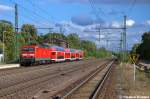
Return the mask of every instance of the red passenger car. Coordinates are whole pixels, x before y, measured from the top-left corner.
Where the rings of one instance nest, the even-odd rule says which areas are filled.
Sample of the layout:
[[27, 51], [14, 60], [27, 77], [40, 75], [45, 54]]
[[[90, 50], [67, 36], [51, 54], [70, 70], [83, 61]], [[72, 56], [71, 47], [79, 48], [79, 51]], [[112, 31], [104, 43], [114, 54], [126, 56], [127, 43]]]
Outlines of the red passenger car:
[[71, 59], [71, 54], [70, 49], [65, 49], [65, 61], [70, 61]]
[[76, 60], [76, 54], [75, 49], [70, 49], [71, 55], [71, 60]]
[[78, 54], [79, 52], [79, 60], [83, 59], [84, 53], [82, 50], [79, 50]]
[[54, 62], [58, 62], [65, 61], [65, 49], [62, 47], [56, 46], [52, 46], [50, 47], [52, 55], [51, 60]]

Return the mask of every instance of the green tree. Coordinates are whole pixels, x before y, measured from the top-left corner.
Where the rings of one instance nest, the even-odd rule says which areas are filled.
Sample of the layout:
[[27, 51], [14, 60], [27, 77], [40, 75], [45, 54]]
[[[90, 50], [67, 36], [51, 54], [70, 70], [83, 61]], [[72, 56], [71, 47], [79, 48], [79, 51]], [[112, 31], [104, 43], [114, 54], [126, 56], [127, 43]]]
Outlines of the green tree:
[[38, 38], [38, 40], [37, 40], [39, 44], [43, 44], [44, 40], [44, 36], [43, 35], [39, 35]]
[[97, 58], [101, 58], [110, 57], [112, 55], [111, 52], [107, 51], [105, 48], [99, 48], [98, 50], [97, 48], [96, 56]]
[[149, 45], [150, 41], [150, 32], [145, 32], [142, 36], [142, 42], [138, 48], [137, 47], [137, 52], [140, 56], [141, 59], [150, 60], [150, 43]]
[[3, 52], [3, 42], [0, 42], [0, 54], [4, 53]]
[[0, 23], [0, 39], [2, 43], [3, 41], [3, 37], [4, 37], [5, 51], [5, 61], [8, 62], [14, 60], [15, 54], [14, 55], [15, 47], [15, 34], [13, 29], [13, 25], [11, 24], [12, 23], [4, 20], [1, 20]]
[[74, 33], [71, 33], [73, 34], [70, 34], [67, 36], [67, 40], [69, 44], [70, 47], [73, 48], [79, 49], [81, 46], [80, 47], [81, 41], [78, 35]]
[[6, 31], [10, 31], [10, 29], [13, 29], [12, 23], [8, 21], [4, 20], [0, 20], [0, 40], [3, 41], [3, 32]]
[[[53, 45], [58, 45], [58, 47], [61, 41], [66, 41], [66, 36], [64, 34], [56, 33], [49, 33], [45, 35], [40, 37], [39, 39], [41, 43], [45, 42], [55, 44]], [[56, 40], [59, 42], [51, 42], [55, 40]]]
[[137, 50], [140, 45], [141, 44], [134, 44], [130, 53], [132, 53], [137, 54]]
[[49, 40], [54, 38], [59, 39], [66, 40], [66, 36], [64, 34], [56, 33], [49, 33], [45, 35], [44, 38], [45, 39]]
[[22, 24], [21, 31], [21, 37], [22, 35], [24, 39], [26, 44], [38, 43], [37, 42], [38, 38], [37, 31], [36, 27], [34, 25], [28, 24], [24, 24], [23, 26]]
[[86, 40], [82, 40], [81, 43], [82, 48], [85, 52], [86, 57], [91, 56], [89, 57], [93, 56], [93, 58], [96, 54], [96, 44], [94, 42]]

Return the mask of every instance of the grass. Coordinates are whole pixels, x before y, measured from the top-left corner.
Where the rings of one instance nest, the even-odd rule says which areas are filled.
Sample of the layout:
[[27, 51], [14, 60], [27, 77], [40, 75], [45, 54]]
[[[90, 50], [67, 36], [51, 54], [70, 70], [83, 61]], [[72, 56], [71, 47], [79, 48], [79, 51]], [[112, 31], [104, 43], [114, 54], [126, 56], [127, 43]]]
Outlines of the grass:
[[[130, 95], [135, 96], [150, 96], [150, 73], [147, 73], [136, 70], [136, 79], [134, 82], [133, 77], [133, 66], [129, 64], [124, 64], [118, 68], [118, 71], [121, 71], [121, 74], [119, 74], [123, 76], [121, 76], [122, 78], [120, 79], [122, 79], [121, 83], [122, 83], [121, 85], [123, 93], [123, 95], [132, 96]], [[119, 81], [118, 83], [120, 83]]]

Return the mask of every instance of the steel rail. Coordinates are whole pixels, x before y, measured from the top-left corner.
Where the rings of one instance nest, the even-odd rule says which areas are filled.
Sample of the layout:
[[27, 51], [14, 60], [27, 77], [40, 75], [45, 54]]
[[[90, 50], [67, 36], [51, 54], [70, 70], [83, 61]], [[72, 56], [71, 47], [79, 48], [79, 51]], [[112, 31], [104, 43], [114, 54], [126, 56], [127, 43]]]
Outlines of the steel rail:
[[[112, 65], [114, 62], [114, 60], [110, 62], [108, 63], [110, 64], [106, 63], [101, 65], [97, 67], [97, 70], [86, 79], [81, 83], [70, 91], [65, 95], [61, 97], [57, 96], [53, 97], [53, 99], [66, 99], [70, 96], [77, 90], [80, 88], [94, 77], [102, 70], [107, 67], [111, 67], [109, 68], [110, 70]], [[90, 99], [92, 98], [90, 98], [94, 92], [92, 92], [92, 93], [89, 98]], [[102, 65], [103, 65], [103, 66], [102, 67]], [[95, 91], [95, 90], [94, 89], [94, 91]]]
[[98, 96], [100, 91], [102, 90], [103, 86], [105, 83], [105, 82], [110, 75], [111, 71], [113, 67], [113, 64], [112, 66], [113, 62], [111, 65], [110, 63], [110, 66], [105, 75], [104, 74], [102, 81], [101, 79], [97, 87], [91, 95], [92, 96], [88, 99], [97, 99]]
[[[43, 80], [42, 81], [36, 82], [36, 84], [38, 84], [44, 82], [53, 78], [57, 77], [57, 76], [60, 76], [61, 74], [67, 74], [67, 73], [70, 73], [81, 69], [85, 67], [78, 67], [78, 68], [70, 68], [60, 72], [57, 72], [57, 73], [50, 73], [36, 78], [33, 78], [34, 79], [28, 80], [28, 81], [22, 81], [14, 85], [11, 85], [12, 86], [6, 87], [6, 88], [2, 88], [2, 89], [0, 89], [0, 97], [3, 97], [7, 95], [9, 95], [17, 92], [22, 90], [26, 88], [32, 87], [33, 85], [35, 85], [35, 83], [34, 84], [30, 84], [30, 86], [26, 86], [25, 88], [20, 88], [20, 89], [17, 89], [17, 91], [16, 90], [13, 90], [13, 92], [10, 93], [7, 93], [7, 94], [3, 93], [3, 96], [1, 92], [1, 90], [4, 90], [10, 88], [10, 87], [15, 87], [19, 85], [24, 83], [24, 84], [36, 80], [36, 79], [41, 79], [42, 77], [48, 77], [49, 75], [52, 75], [50, 76], [51, 77], [43, 81]], [[4, 92], [5, 92], [5, 91]]]
[[[75, 68], [69, 68], [64, 70], [57, 74], [51, 75], [51, 78], [50, 76], [47, 80], [47, 78], [44, 80], [39, 80], [41, 81], [34, 83], [36, 82], [33, 83], [34, 80], [37, 80], [41, 78], [42, 77], [38, 78], [40, 77], [32, 79], [27, 81], [28, 82], [21, 82], [17, 84], [11, 86], [11, 88], [14, 87], [14, 89], [16, 88], [15, 87], [19, 85], [24, 83], [25, 84], [30, 82], [32, 83], [26, 86], [23, 86], [23, 88], [18, 87], [20, 88], [15, 90], [14, 90], [10, 92], [6, 93], [8, 92], [6, 92], [7, 88], [0, 89], [0, 93], [0, 97], [4, 97], [11, 94], [16, 93], [19, 91], [23, 90], [30, 87], [35, 86], [41, 83], [49, 80], [56, 77], [61, 75], [62, 74], [70, 73], [75, 71], [78, 70], [82, 69], [83, 68], [87, 67], [87, 65], [84, 65], [86, 66]], [[4, 92], [2, 96], [2, 92], [1, 91], [4, 90], [6, 91], [2, 91]], [[46, 77], [49, 76], [48, 74]], [[9, 86], [8, 89], [10, 88]], [[85, 64], [87, 64], [86, 62]]]

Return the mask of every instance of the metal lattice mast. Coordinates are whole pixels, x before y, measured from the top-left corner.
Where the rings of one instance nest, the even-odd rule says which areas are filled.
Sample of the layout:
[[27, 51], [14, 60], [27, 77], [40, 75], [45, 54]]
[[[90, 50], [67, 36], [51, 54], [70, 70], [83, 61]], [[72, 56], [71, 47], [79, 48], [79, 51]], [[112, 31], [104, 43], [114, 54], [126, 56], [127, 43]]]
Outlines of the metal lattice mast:
[[19, 5], [15, 4], [15, 44], [16, 42], [15, 47], [15, 57], [17, 60], [18, 56], [18, 6]]
[[124, 23], [123, 36], [123, 61], [125, 61], [126, 55], [126, 16], [124, 16]]
[[101, 47], [101, 25], [99, 23], [98, 33], [99, 31], [99, 47]]

